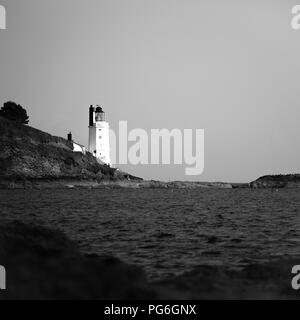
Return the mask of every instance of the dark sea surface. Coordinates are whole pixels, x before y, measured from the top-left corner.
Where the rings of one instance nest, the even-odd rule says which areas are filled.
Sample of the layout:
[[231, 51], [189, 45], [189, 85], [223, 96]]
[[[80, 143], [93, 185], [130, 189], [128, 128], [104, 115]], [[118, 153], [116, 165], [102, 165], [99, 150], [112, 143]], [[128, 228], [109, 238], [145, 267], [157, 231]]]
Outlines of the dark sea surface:
[[35, 222], [62, 230], [72, 239], [76, 241], [83, 252], [90, 253], [114, 255], [124, 261], [142, 266], [146, 271], [150, 279], [159, 279], [188, 271], [199, 265], [224, 265], [234, 268], [238, 268], [252, 262], [264, 262], [275, 256], [300, 254], [300, 189], [261, 190], [247, 189], [210, 189], [203, 188], [195, 190], [181, 189], [96, 189], [0, 190], [0, 219], [21, 220], [27, 222]]

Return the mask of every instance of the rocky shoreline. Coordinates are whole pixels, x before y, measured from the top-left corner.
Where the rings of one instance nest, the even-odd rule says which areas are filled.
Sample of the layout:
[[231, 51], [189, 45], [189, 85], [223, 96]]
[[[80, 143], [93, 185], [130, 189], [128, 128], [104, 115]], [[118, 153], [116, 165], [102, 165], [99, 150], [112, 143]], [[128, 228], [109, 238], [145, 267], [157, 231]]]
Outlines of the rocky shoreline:
[[7, 290], [0, 293], [0, 299], [126, 299], [286, 299], [299, 299], [299, 293], [291, 288], [291, 269], [293, 265], [300, 263], [300, 257], [282, 257], [263, 264], [249, 265], [240, 270], [232, 270], [226, 267], [214, 266], [201, 266], [188, 273], [158, 282], [149, 282], [142, 268], [124, 263], [118, 259], [108, 256], [84, 255], [80, 253], [75, 243], [67, 239], [63, 233], [36, 225], [30, 225], [17, 221], [10, 222], [2, 221], [0, 225], [0, 264], [5, 266], [7, 270]]
[[63, 178], [43, 178], [39, 179], [31, 178], [19, 178], [9, 179], [0, 177], [0, 189], [48, 189], [71, 188], [103, 189], [129, 188], [134, 189], [144, 188], [153, 189], [186, 189], [209, 188], [224, 188], [229, 189], [233, 188], [232, 184], [219, 182], [180, 182], [182, 181], [169, 182], [140, 180], [135, 178], [130, 180], [130, 176], [126, 179], [103, 179], [99, 180], [93, 179], [70, 178], [71, 177]]
[[197, 189], [201, 188], [228, 189], [239, 189], [243, 188], [262, 189], [300, 188], [300, 175], [273, 175], [261, 177], [250, 183], [237, 183], [213, 182], [173, 181], [169, 182], [150, 180], [144, 180], [120, 171], [112, 177], [103, 177], [99, 178], [76, 176], [57, 177], [47, 176], [36, 178], [37, 177], [20, 176], [14, 177], [0, 176], [0, 189], [41, 189], [70, 188], [107, 189], [126, 188], [137, 189], [141, 188], [156, 189]]

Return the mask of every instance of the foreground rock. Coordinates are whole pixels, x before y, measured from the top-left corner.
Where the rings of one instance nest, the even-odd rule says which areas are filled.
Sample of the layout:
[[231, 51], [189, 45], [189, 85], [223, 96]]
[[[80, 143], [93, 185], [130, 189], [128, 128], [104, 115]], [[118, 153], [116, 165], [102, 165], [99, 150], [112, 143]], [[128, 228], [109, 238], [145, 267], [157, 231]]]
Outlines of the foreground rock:
[[192, 272], [166, 280], [149, 284], [144, 273], [140, 268], [126, 264], [117, 259], [110, 257], [84, 256], [78, 250], [75, 244], [67, 239], [62, 233], [33, 225], [26, 225], [20, 222], [0, 222], [0, 265], [4, 265], [7, 270], [7, 291], [0, 291], [0, 299], [159, 299], [295, 299], [300, 298], [300, 293], [291, 289], [291, 269], [293, 265], [300, 264], [300, 258], [284, 258], [260, 265], [251, 265], [239, 271], [235, 271], [222, 267], [200, 266]]
[[149, 288], [143, 271], [139, 268], [122, 263], [120, 260], [109, 257], [89, 257], [81, 255], [75, 245], [62, 234], [42, 227], [29, 226], [19, 222], [0, 224], [0, 265], [6, 266], [7, 274], [7, 291], [0, 291], [0, 299], [87, 299], [91, 298], [98, 299], [146, 299], [155, 297], [154, 291]]
[[292, 278], [295, 276], [291, 274], [292, 266], [300, 264], [300, 256], [298, 257], [286, 257], [279, 259], [274, 259], [270, 262], [262, 264], [255, 264], [247, 266], [239, 271], [217, 266], [200, 266], [191, 272], [175, 278], [158, 283], [161, 298], [192, 299], [240, 299], [244, 300], [249, 299], [259, 300], [272, 299], [300, 299], [300, 292], [293, 289], [291, 285]]
[[275, 189], [282, 188], [299, 188], [300, 186], [300, 174], [291, 174], [289, 175], [268, 175], [261, 177], [258, 179], [250, 183], [250, 187], [255, 188], [277, 188]]

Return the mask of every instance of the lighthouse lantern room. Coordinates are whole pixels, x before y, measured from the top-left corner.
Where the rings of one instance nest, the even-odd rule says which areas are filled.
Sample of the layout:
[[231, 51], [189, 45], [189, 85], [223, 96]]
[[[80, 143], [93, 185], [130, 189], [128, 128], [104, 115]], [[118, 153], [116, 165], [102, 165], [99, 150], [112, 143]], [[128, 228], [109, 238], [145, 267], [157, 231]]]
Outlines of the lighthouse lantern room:
[[102, 162], [106, 164], [111, 165], [110, 157], [109, 134], [109, 124], [105, 118], [105, 114], [101, 106], [95, 106], [91, 105], [89, 111], [89, 152], [91, 153]]

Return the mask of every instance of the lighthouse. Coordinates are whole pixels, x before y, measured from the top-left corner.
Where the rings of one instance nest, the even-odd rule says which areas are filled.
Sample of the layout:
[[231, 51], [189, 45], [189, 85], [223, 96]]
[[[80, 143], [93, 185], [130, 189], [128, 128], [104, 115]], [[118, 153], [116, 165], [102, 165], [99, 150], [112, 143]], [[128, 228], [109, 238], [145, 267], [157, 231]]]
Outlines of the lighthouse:
[[105, 118], [105, 113], [100, 105], [95, 106], [91, 105], [89, 109], [89, 152], [91, 153], [102, 162], [108, 165], [111, 165], [110, 156], [109, 133], [109, 124]]

